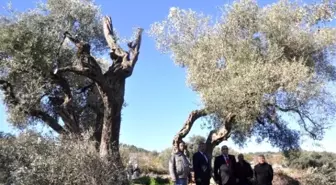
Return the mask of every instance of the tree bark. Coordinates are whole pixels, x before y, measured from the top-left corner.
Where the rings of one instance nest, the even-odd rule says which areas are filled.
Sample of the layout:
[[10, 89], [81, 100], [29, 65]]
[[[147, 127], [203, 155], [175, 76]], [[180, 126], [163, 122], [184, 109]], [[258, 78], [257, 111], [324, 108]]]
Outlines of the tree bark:
[[110, 152], [111, 149], [116, 156], [119, 157], [119, 140], [121, 120], [121, 112], [124, 101], [125, 83], [125, 78], [115, 79], [109, 82], [113, 82], [106, 87], [106, 90], [102, 88], [99, 88], [99, 91], [102, 97], [104, 108], [103, 124], [100, 145], [100, 155], [103, 157], [107, 156]]
[[235, 115], [229, 113], [223, 121], [222, 126], [218, 129], [212, 130], [209, 134], [206, 141], [206, 153], [210, 160], [211, 161], [213, 157], [212, 155], [213, 153], [214, 148], [219, 145], [222, 141], [226, 141], [230, 136], [232, 125], [234, 123], [235, 119]]
[[[110, 17], [104, 17], [103, 22], [104, 32], [105, 38], [110, 48], [110, 56], [113, 62], [113, 64], [109, 67], [108, 71], [103, 74], [99, 66], [90, 53], [90, 45], [73, 37], [66, 31], [65, 36], [77, 46], [78, 50], [78, 58], [80, 62], [74, 65], [57, 68], [55, 69], [55, 73], [59, 73], [70, 72], [87, 77], [93, 81], [97, 87], [102, 100], [104, 108], [103, 113], [103, 119], [100, 143], [99, 148], [100, 156], [107, 159], [112, 152], [115, 156], [116, 164], [122, 166], [119, 151], [119, 141], [121, 118], [121, 112], [124, 101], [125, 83], [126, 80], [132, 73], [138, 58], [141, 42], [141, 35], [143, 30], [139, 28], [136, 34], [136, 38], [134, 42], [128, 43], [129, 51], [125, 51], [116, 43], [115, 36], [113, 32], [112, 22]], [[97, 131], [95, 137], [101, 134]]]
[[[223, 119], [222, 120], [222, 125], [220, 128], [212, 130], [209, 134], [206, 141], [206, 153], [210, 160], [211, 161], [213, 156], [212, 155], [214, 148], [218, 145], [223, 141], [228, 139], [230, 136], [232, 125], [234, 123], [235, 119], [235, 115], [234, 115], [230, 113]], [[188, 118], [184, 124], [182, 128], [175, 136], [173, 140], [173, 145], [174, 145], [182, 141], [184, 137], [188, 136], [187, 135], [190, 131], [196, 120], [200, 118], [209, 114], [205, 109], [200, 109], [202, 110], [195, 110], [190, 113]]]
[[187, 135], [190, 131], [194, 123], [197, 119], [207, 115], [207, 111], [205, 109], [201, 109], [199, 110], [195, 110], [190, 113], [187, 120], [185, 122], [182, 128], [175, 136], [173, 140], [173, 145], [179, 143], [183, 138], [187, 136]]

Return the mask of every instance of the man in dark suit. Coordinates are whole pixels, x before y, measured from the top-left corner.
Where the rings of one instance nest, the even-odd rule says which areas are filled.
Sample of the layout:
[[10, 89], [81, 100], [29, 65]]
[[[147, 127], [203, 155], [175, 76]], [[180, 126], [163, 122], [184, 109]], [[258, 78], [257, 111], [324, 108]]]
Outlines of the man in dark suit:
[[205, 143], [201, 142], [198, 147], [198, 152], [196, 152], [193, 156], [193, 164], [194, 176], [196, 183], [196, 185], [208, 185], [210, 184], [211, 172], [211, 167], [209, 158], [206, 154], [205, 152], [206, 146], [205, 148]]
[[236, 166], [235, 173], [236, 171], [236, 177], [238, 180], [238, 185], [252, 185], [253, 171], [251, 166], [245, 159], [244, 161], [244, 156], [243, 154], [239, 154], [238, 157], [238, 162]]
[[236, 165], [236, 161], [235, 156], [231, 155], [228, 154], [229, 148], [225, 145], [221, 147], [222, 155], [218, 156], [215, 158], [214, 167], [214, 178], [217, 184], [220, 185], [236, 185], [235, 170]]

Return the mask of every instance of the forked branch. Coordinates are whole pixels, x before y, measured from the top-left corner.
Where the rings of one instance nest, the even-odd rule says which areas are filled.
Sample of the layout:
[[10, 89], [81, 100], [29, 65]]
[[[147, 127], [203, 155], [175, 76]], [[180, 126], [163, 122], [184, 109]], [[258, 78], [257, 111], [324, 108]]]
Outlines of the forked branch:
[[219, 144], [223, 141], [228, 139], [230, 136], [233, 122], [234, 124], [235, 119], [235, 115], [231, 113], [229, 113], [225, 118], [223, 121], [222, 126], [218, 129], [213, 130], [210, 132], [206, 141], [207, 145], [211, 145], [213, 148]]
[[114, 35], [112, 21], [110, 17], [106, 16], [103, 20], [104, 28], [104, 35], [110, 49], [111, 50], [110, 55], [110, 56], [114, 63], [115, 64], [110, 67], [109, 72], [113, 72], [116, 73], [122, 71], [125, 77], [127, 77], [131, 75], [134, 69], [136, 63], [138, 59], [141, 43], [143, 29], [142, 28], [138, 28], [136, 34], [136, 38], [133, 42], [129, 42], [128, 44], [129, 50], [128, 52], [122, 49], [117, 43], [116, 39], [116, 35]]
[[195, 110], [190, 113], [188, 118], [184, 124], [182, 128], [175, 136], [173, 142], [173, 144], [175, 144], [181, 141], [190, 131], [195, 121], [199, 118], [207, 115], [208, 114], [206, 110], [205, 109], [201, 109], [199, 110]]

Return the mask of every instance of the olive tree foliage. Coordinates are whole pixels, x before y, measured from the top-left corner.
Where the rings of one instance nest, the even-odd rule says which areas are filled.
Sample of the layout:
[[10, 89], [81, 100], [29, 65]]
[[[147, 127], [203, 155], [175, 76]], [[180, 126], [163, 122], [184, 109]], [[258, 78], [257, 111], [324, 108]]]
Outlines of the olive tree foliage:
[[[259, 141], [267, 139], [274, 145], [286, 150], [290, 146], [298, 146], [298, 139], [301, 134], [307, 133], [315, 139], [321, 139], [324, 131], [332, 122], [331, 116], [336, 112], [334, 99], [326, 90], [326, 84], [336, 80], [336, 69], [332, 62], [335, 53], [336, 29], [327, 24], [335, 18], [336, 5], [328, 1], [308, 5], [283, 0], [261, 8], [254, 0], [242, 0], [223, 7], [221, 16], [215, 19], [208, 15], [190, 10], [186, 10], [174, 7], [170, 9], [168, 17], [162, 21], [154, 23], [151, 27], [150, 34], [155, 39], [158, 50], [170, 54], [175, 64], [186, 69], [187, 75], [187, 84], [200, 96], [204, 109], [193, 111], [190, 115], [184, 126], [174, 139], [181, 139], [186, 136], [197, 118], [207, 116], [213, 128], [206, 142], [214, 146], [231, 137], [237, 144], [243, 144], [251, 135], [256, 135]], [[289, 127], [287, 121], [283, 117], [287, 115], [293, 116], [294, 120], [302, 129], [294, 130]]]
[[[50, 0], [41, 4], [35, 9], [21, 13], [11, 11], [10, 15], [1, 17], [0, 39], [1, 43], [0, 50], [0, 84], [5, 96], [4, 100], [8, 108], [10, 122], [21, 128], [41, 122], [45, 123], [58, 133], [63, 134], [74, 134], [79, 136], [89, 130], [93, 131], [92, 137], [97, 143], [101, 156], [106, 157], [112, 151], [118, 152], [119, 146], [119, 137], [121, 118], [121, 110], [124, 104], [125, 79], [131, 76], [139, 54], [142, 29], [137, 29], [134, 41], [127, 44], [129, 50], [125, 51], [120, 46], [110, 18], [101, 16], [99, 7], [89, 0], [76, 0], [66, 1]], [[93, 56], [105, 52], [110, 54], [111, 64]]]
[[[5, 96], [4, 100], [6, 104], [10, 123], [20, 128], [25, 128], [30, 125], [43, 121], [59, 133], [63, 130], [59, 123], [59, 119], [62, 118], [69, 131], [73, 131], [76, 129], [69, 122], [75, 119], [86, 120], [77, 126], [83, 129], [94, 125], [94, 121], [88, 110], [87, 105], [91, 101], [98, 101], [94, 98], [91, 100], [89, 95], [80, 92], [80, 89], [88, 83], [86, 79], [70, 74], [68, 74], [60, 78], [53, 74], [53, 68], [57, 60], [64, 65], [68, 65], [74, 61], [75, 53], [74, 47], [67, 42], [61, 43], [64, 31], [70, 31], [82, 39], [92, 43], [94, 53], [106, 50], [106, 46], [102, 27], [99, 7], [96, 6], [89, 1], [71, 0], [72, 1], [60, 0], [49, 0], [44, 4], [40, 4], [37, 8], [24, 12], [19, 12], [9, 9], [9, 15], [0, 17], [0, 40], [1, 44], [0, 49], [1, 56], [0, 69], [1, 70], [0, 77]], [[78, 91], [78, 93], [73, 93], [72, 112], [61, 107], [62, 101], [65, 97], [65, 94], [60, 83], [65, 83], [64, 79], [66, 79], [71, 91]]]

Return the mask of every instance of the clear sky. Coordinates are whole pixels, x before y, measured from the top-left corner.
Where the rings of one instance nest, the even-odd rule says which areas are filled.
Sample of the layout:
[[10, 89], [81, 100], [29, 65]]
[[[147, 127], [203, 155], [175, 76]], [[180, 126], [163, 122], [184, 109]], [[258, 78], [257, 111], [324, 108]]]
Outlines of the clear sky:
[[[170, 146], [173, 137], [181, 127], [190, 112], [199, 107], [199, 100], [196, 94], [187, 87], [185, 81], [185, 74], [184, 70], [174, 65], [169, 56], [160, 54], [155, 48], [154, 41], [145, 34], [142, 41], [141, 52], [135, 71], [131, 77], [127, 79], [126, 90], [126, 101], [128, 105], [123, 111], [121, 131], [121, 142], [131, 144], [151, 150], [155, 150], [160, 151]], [[109, 0], [96, 0], [96, 4], [101, 5], [103, 14], [111, 16], [113, 20], [113, 25], [121, 36], [132, 36], [132, 28], [140, 26], [147, 30], [152, 23], [163, 20], [167, 16], [170, 7], [190, 8], [194, 10], [213, 15], [218, 15], [218, 7], [224, 4], [233, 1], [211, 0], [162, 0], [158, 1], [152, 0], [117, 0], [113, 1]], [[332, 145], [335, 141], [336, 127], [326, 132], [324, 141], [320, 142], [321, 146], [309, 146], [315, 142], [307, 141], [303, 144], [303, 149], [314, 150], [324, 150], [336, 152], [336, 147]], [[276, 150], [266, 143], [261, 144], [257, 144], [253, 142], [249, 143], [246, 148], [240, 149], [229, 141], [223, 142], [234, 148], [244, 152], [257, 151], [269, 151]], [[28, 0], [12, 0], [12, 4], [15, 9], [24, 10], [34, 7], [36, 1]], [[4, 106], [0, 104], [0, 131], [12, 131], [12, 129], [6, 122], [6, 114]], [[192, 129], [190, 135], [196, 134], [206, 136], [209, 131], [200, 127], [202, 121], [197, 121]], [[268, 4], [274, 2], [269, 0], [259, 0], [258, 3], [262, 5]], [[0, 4], [1, 8], [7, 4], [8, 0], [0, 0]], [[0, 9], [0, 14], [4, 13], [4, 9]]]

